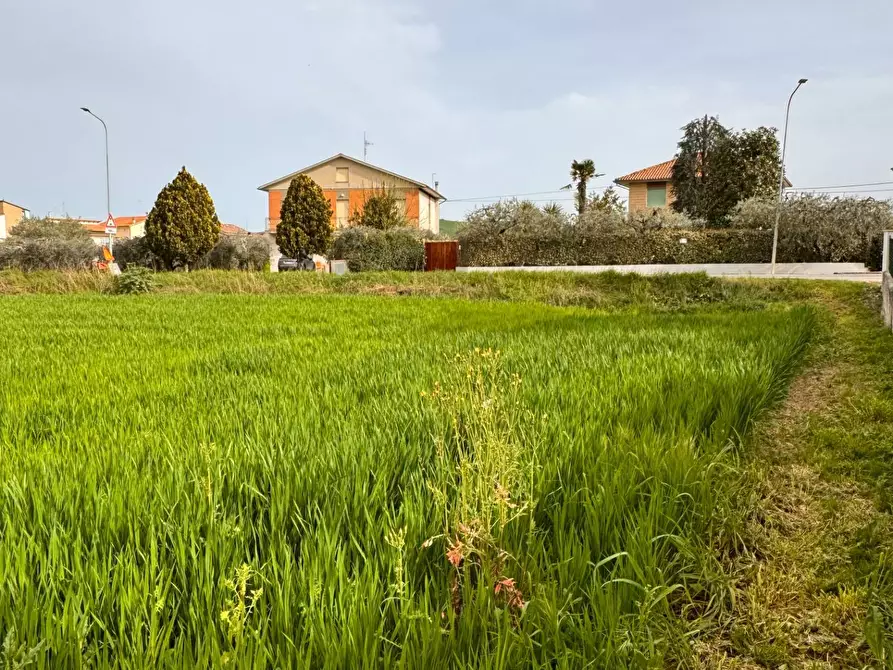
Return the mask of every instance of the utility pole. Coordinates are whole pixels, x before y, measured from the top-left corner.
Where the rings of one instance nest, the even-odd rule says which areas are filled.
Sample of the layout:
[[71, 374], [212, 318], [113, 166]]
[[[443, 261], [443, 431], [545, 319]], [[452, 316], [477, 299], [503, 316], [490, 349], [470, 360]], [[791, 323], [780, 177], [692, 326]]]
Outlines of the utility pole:
[[774, 229], [772, 253], [771, 266], [771, 273], [774, 278], [776, 272], [776, 262], [779, 224], [784, 193], [785, 167], [786, 146], [791, 103], [794, 96], [801, 86], [809, 81], [805, 78], [801, 78], [797, 86], [791, 94], [787, 104], [781, 158], [781, 173], [779, 181], [779, 197], [776, 212], [776, 217]]
[[[107, 192], [107, 216], [111, 218], [110, 197], [110, 176], [109, 165], [108, 142], [108, 131], [106, 123], [89, 109], [83, 106], [81, 110], [99, 120], [103, 126], [105, 134], [105, 148]], [[113, 238], [113, 234], [109, 232], [108, 242], [110, 254], [112, 252]]]
[[366, 132], [364, 130], [364, 138], [363, 142], [364, 146], [363, 152], [364, 160], [365, 163], [367, 160], [368, 147], [373, 145], [373, 143], [369, 141], [366, 136]]

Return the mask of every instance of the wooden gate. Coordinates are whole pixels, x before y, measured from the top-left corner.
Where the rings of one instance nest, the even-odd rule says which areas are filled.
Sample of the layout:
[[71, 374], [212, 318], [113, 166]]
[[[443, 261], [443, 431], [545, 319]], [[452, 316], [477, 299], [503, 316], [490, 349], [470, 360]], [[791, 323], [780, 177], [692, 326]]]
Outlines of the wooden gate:
[[459, 254], [459, 243], [456, 241], [425, 241], [425, 271], [436, 271], [440, 270], [455, 271], [458, 264]]

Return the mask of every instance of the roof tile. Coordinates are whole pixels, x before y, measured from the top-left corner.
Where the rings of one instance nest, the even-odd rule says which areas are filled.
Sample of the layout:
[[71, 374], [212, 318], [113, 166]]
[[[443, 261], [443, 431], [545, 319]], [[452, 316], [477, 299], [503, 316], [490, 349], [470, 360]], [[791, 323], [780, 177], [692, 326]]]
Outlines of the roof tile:
[[615, 179], [615, 183], [636, 182], [661, 181], [669, 181], [672, 177], [672, 171], [677, 159], [673, 158], [671, 160], [648, 167]]

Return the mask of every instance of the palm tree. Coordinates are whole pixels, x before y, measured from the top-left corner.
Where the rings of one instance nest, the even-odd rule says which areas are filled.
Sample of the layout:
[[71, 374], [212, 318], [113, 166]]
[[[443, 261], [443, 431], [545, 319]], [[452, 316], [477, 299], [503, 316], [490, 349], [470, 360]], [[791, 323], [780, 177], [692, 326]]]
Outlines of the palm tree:
[[578, 214], [582, 215], [585, 211], [587, 203], [587, 188], [589, 180], [604, 175], [600, 173], [596, 173], [594, 162], [590, 159], [586, 159], [581, 161], [573, 160], [570, 173], [572, 179], [572, 183], [564, 188], [569, 189], [576, 186], [576, 202]]

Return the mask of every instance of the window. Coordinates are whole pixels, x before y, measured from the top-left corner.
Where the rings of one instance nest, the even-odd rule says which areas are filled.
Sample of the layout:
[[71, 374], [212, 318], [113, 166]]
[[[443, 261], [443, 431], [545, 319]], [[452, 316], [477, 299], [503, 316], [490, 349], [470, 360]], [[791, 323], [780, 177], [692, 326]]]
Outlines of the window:
[[335, 183], [349, 183], [349, 168], [345, 167], [336, 167]]
[[647, 207], [652, 208], [665, 207], [667, 203], [667, 185], [665, 181], [661, 183], [647, 183]]
[[349, 226], [348, 200], [336, 200], [336, 210], [335, 214], [336, 218], [336, 228], [340, 229]]

